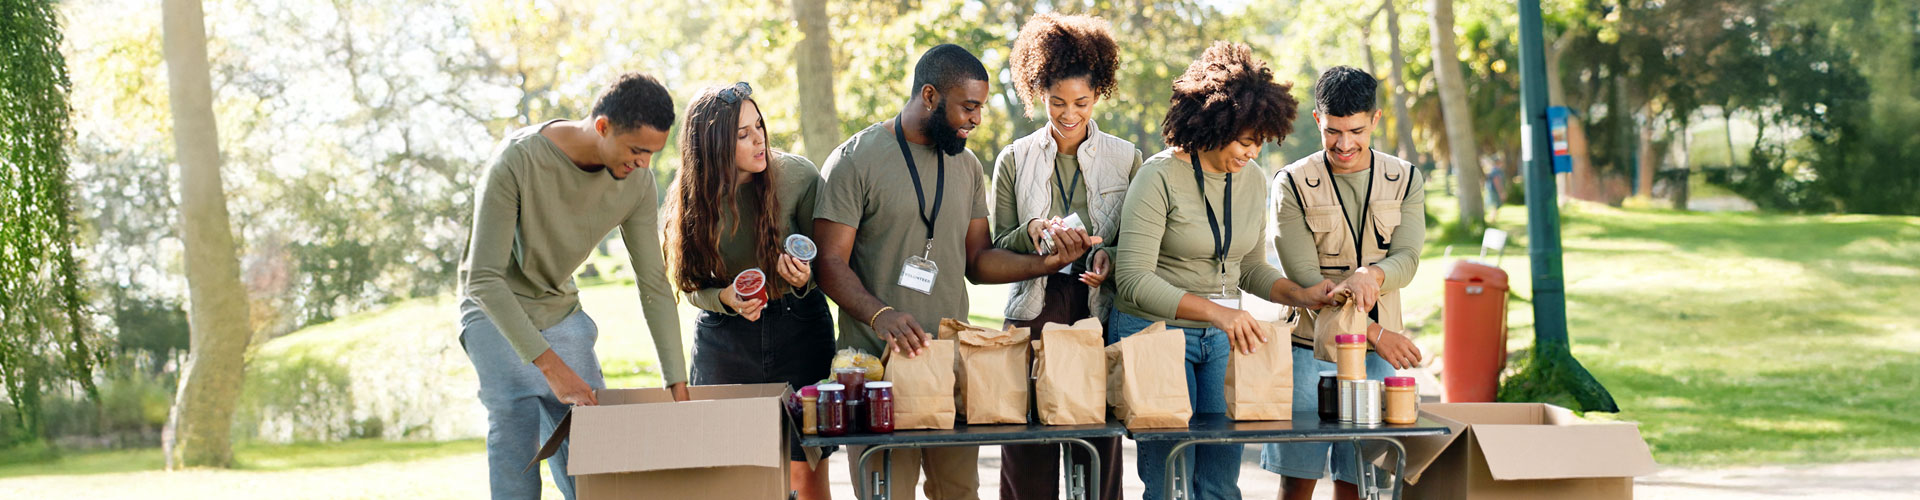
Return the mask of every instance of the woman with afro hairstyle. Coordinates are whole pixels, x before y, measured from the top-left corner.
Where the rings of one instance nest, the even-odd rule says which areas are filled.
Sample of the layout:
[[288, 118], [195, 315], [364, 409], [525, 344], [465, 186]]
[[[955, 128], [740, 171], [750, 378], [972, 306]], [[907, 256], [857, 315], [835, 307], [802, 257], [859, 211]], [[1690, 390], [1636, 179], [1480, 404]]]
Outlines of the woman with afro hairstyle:
[[[1188, 396], [1195, 413], [1225, 413], [1224, 382], [1230, 350], [1286, 349], [1286, 339], [1275, 339], [1265, 326], [1240, 307], [1242, 291], [1285, 305], [1314, 308], [1333, 304], [1334, 283], [1328, 282], [1306, 289], [1292, 282], [1266, 261], [1266, 177], [1252, 161], [1265, 142], [1282, 140], [1289, 132], [1299, 103], [1290, 95], [1291, 83], [1275, 81], [1272, 70], [1244, 44], [1216, 42], [1173, 83], [1170, 108], [1162, 124], [1162, 134], [1169, 148], [1146, 159], [1126, 193], [1115, 259], [1116, 303], [1108, 325], [1109, 344], [1160, 322], [1184, 332]], [[1186, 451], [1187, 474], [1198, 498], [1240, 498], [1237, 483], [1242, 445], [1202, 445]], [[1146, 486], [1145, 499], [1157, 499], [1163, 494], [1169, 443], [1140, 443], [1136, 470]]]
[[[1038, 333], [1047, 322], [1071, 324], [1085, 318], [1103, 318], [1113, 291], [1107, 280], [1113, 265], [1109, 248], [1119, 230], [1119, 216], [1130, 180], [1142, 163], [1142, 152], [1132, 143], [1101, 131], [1094, 120], [1096, 105], [1114, 91], [1119, 63], [1118, 47], [1106, 21], [1093, 17], [1041, 13], [1030, 18], [1017, 36], [1010, 58], [1014, 88], [1025, 103], [1027, 116], [1032, 119], [1037, 107], [1045, 113], [1046, 127], [1016, 140], [1000, 152], [993, 171], [993, 218], [994, 246], [1022, 253], [1045, 253], [1053, 232], [1066, 230], [1064, 219], [1075, 216], [1090, 235], [1103, 238], [1081, 261], [1061, 268], [1058, 273], [1015, 283], [1005, 311], [1008, 327], [1027, 327]], [[1057, 499], [1059, 455], [1055, 445], [1002, 446], [1001, 499]], [[1098, 498], [1121, 498], [1120, 439], [1093, 439], [1102, 467]], [[1075, 463], [1088, 463], [1085, 451], [1074, 447]]]

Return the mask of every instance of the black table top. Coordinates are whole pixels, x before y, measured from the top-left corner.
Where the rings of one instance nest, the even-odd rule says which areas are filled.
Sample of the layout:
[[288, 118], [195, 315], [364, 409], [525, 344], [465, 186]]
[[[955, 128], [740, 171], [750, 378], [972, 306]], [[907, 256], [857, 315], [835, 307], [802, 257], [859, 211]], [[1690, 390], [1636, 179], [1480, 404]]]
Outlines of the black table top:
[[1051, 439], [1077, 439], [1124, 436], [1127, 430], [1118, 422], [1111, 421], [1101, 424], [1054, 426], [1031, 424], [968, 425], [958, 421], [953, 429], [935, 430], [903, 430], [887, 434], [853, 434], [836, 437], [826, 437], [815, 435], [802, 436], [801, 445], [810, 447], [915, 443], [920, 444], [958, 444], [1012, 440], [1037, 441]]
[[1313, 412], [1295, 413], [1291, 421], [1232, 421], [1223, 414], [1195, 414], [1186, 428], [1127, 429], [1118, 421], [1096, 424], [1069, 426], [1051, 426], [1035, 424], [968, 425], [958, 422], [953, 430], [905, 430], [887, 434], [856, 434], [838, 437], [802, 436], [801, 445], [810, 447], [915, 443], [931, 445], [1017, 440], [1036, 441], [1043, 440], [1126, 436], [1137, 441], [1178, 441], [1216, 439], [1391, 437], [1442, 435], [1451, 433], [1447, 426], [1423, 417], [1413, 424], [1387, 424], [1369, 426], [1323, 421]]
[[1291, 421], [1232, 421], [1223, 414], [1196, 414], [1189, 421], [1189, 426], [1185, 428], [1135, 429], [1129, 431], [1129, 437], [1136, 441], [1182, 441], [1212, 439], [1312, 438], [1373, 437], [1400, 437], [1450, 434], [1450, 429], [1445, 425], [1423, 417], [1412, 424], [1382, 424], [1375, 427], [1321, 420], [1315, 412], [1296, 412]]

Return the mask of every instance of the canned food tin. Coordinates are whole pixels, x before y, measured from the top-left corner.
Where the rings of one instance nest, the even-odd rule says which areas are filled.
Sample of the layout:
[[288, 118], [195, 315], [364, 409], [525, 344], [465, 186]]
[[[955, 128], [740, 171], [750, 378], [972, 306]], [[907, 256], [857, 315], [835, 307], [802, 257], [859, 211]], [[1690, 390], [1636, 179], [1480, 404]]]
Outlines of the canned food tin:
[[1380, 425], [1382, 421], [1382, 383], [1377, 380], [1354, 381], [1353, 412], [1353, 422], [1357, 425]]
[[1354, 411], [1355, 407], [1355, 398], [1357, 390], [1357, 381], [1353, 380], [1339, 380], [1339, 422], [1346, 423], [1354, 422], [1355, 415]]

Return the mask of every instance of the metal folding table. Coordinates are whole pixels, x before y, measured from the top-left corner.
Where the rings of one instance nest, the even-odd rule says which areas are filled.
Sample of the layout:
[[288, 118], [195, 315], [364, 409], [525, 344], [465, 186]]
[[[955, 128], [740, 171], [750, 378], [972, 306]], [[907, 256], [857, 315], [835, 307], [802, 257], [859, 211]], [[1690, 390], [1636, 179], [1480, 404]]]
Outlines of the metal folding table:
[[[1451, 430], [1447, 426], [1423, 417], [1413, 424], [1368, 426], [1323, 421], [1314, 412], [1296, 412], [1291, 421], [1234, 421], [1221, 414], [1197, 414], [1191, 418], [1187, 428], [1139, 429], [1129, 431], [1130, 438], [1138, 442], [1174, 442], [1166, 461], [1165, 498], [1169, 500], [1191, 500], [1191, 478], [1181, 473], [1182, 452], [1191, 446], [1205, 444], [1254, 444], [1300, 442], [1352, 442], [1358, 451], [1362, 442], [1383, 443], [1395, 456], [1395, 472], [1405, 468], [1405, 450], [1397, 438], [1448, 434]], [[1366, 460], [1366, 453], [1355, 453], [1364, 496], [1379, 498], [1378, 471]], [[1396, 484], [1391, 497], [1398, 500], [1401, 489]]]
[[[861, 499], [888, 500], [890, 496], [892, 450], [943, 447], [971, 447], [995, 445], [1058, 444], [1063, 447], [1063, 470], [1070, 500], [1095, 500], [1098, 495], [1101, 465], [1097, 449], [1086, 439], [1124, 436], [1127, 430], [1117, 422], [1110, 421], [1106, 423], [1070, 426], [1051, 426], [1035, 424], [971, 425], [956, 423], [955, 428], [946, 430], [904, 430], [886, 434], [853, 434], [839, 437], [803, 436], [800, 445], [811, 447], [838, 446], [867, 446], [858, 458], [850, 461], [850, 466], [857, 470], [864, 470], [867, 463], [876, 453], [882, 456], [883, 466], [864, 481], [855, 481], [856, 496]], [[1068, 445], [1078, 446], [1086, 451], [1092, 463], [1083, 469], [1076, 468], [1071, 454], [1064, 449]]]

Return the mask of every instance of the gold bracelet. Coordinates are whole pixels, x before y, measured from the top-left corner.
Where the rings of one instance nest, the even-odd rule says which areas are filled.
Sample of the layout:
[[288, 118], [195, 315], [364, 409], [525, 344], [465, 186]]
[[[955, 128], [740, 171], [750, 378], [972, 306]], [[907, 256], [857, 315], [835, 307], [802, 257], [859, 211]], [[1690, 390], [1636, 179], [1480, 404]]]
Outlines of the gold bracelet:
[[891, 306], [886, 306], [877, 311], [872, 316], [869, 321], [870, 328], [874, 326], [874, 324], [877, 320], [878, 316], [882, 314], [887, 311], [895, 309]]

